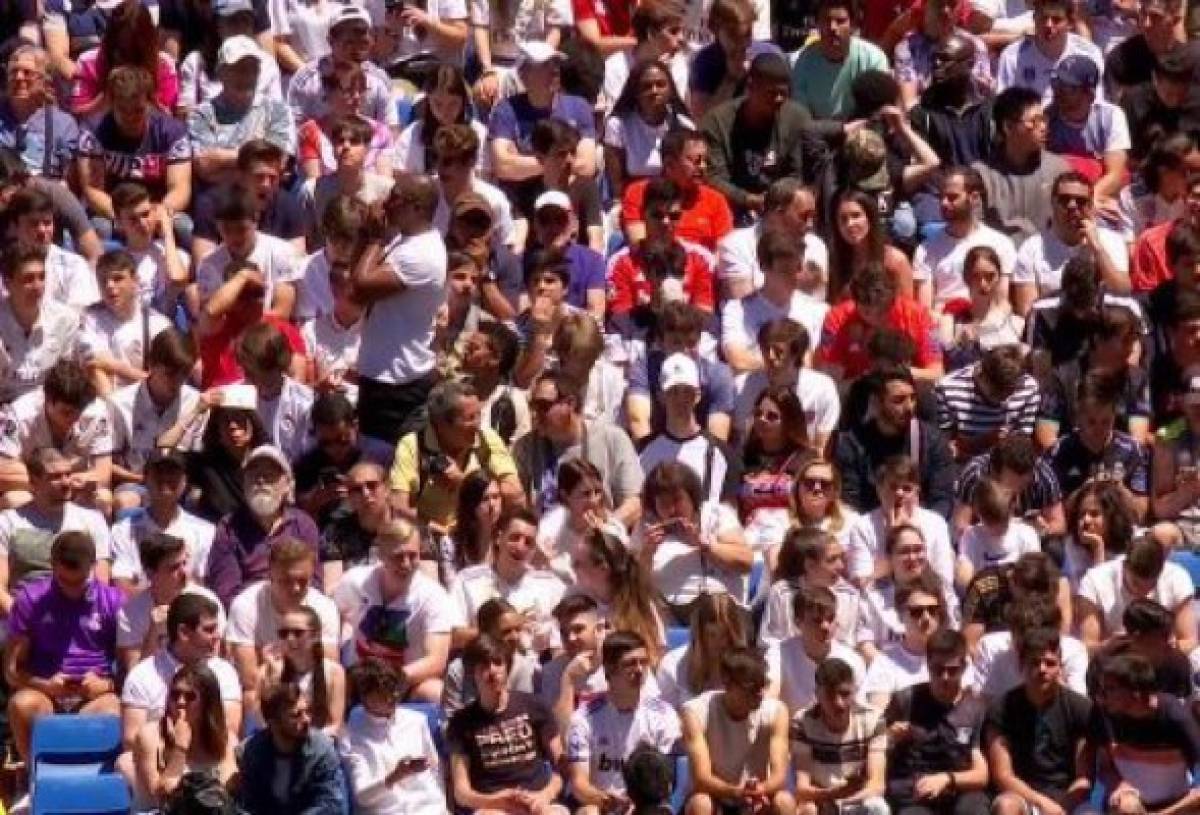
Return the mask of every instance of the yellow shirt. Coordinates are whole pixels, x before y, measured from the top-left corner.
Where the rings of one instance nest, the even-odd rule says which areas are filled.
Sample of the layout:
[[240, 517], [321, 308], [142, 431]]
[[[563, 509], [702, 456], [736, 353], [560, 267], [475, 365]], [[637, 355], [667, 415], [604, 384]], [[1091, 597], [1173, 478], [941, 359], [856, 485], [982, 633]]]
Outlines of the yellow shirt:
[[[422, 471], [420, 460], [423, 446], [425, 455], [441, 452], [436, 435], [431, 426], [417, 432], [424, 433], [424, 445], [418, 443], [417, 433], [411, 433], [402, 438], [397, 447], [389, 481], [392, 490], [407, 492], [420, 520], [439, 524], [449, 527], [454, 523], [457, 500], [457, 490], [452, 490], [440, 479], [433, 478], [431, 473]], [[463, 476], [481, 468], [485, 469], [496, 479], [517, 475], [516, 465], [508, 449], [496, 432], [488, 428], [481, 428], [478, 441], [469, 454]]]

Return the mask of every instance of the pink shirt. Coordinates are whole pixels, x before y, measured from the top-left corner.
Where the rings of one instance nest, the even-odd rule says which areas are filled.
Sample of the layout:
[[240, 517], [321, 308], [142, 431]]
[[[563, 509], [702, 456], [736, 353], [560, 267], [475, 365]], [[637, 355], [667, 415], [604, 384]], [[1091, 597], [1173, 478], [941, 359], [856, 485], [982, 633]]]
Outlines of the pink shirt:
[[[99, 48], [87, 51], [78, 58], [78, 69], [72, 92], [71, 109], [76, 112], [81, 107], [95, 101], [104, 91], [101, 79], [102, 67]], [[171, 56], [159, 52], [156, 82], [156, 102], [168, 113], [174, 112], [179, 96], [179, 80]]]

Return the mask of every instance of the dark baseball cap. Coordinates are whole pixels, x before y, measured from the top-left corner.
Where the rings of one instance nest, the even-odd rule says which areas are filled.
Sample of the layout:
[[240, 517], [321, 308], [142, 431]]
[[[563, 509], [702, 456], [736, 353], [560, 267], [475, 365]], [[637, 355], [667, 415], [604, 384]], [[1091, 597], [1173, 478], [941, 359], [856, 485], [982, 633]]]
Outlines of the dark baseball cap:
[[1095, 89], [1099, 83], [1100, 77], [1100, 69], [1093, 60], [1083, 55], [1074, 54], [1066, 57], [1060, 61], [1053, 71], [1052, 81], [1055, 85], [1074, 88]]

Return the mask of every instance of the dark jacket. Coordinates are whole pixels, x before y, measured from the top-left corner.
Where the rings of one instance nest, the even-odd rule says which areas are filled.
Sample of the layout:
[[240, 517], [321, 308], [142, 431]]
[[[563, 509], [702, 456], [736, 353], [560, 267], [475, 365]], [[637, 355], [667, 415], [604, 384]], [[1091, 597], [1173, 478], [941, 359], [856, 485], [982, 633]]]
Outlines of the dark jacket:
[[274, 780], [278, 755], [269, 730], [263, 729], [245, 741], [239, 765], [242, 781], [238, 803], [251, 815], [349, 815], [347, 789], [339, 756], [332, 740], [325, 733], [312, 729], [307, 739], [291, 757], [290, 776], [285, 797], [279, 797]]
[[[909, 432], [891, 438], [881, 434], [875, 421], [867, 421], [839, 434], [835, 452], [835, 460], [842, 479], [842, 499], [855, 510], [864, 513], [877, 508], [880, 504], [875, 482], [875, 470], [888, 459], [897, 455], [912, 455]], [[921, 493], [920, 505], [949, 519], [953, 506], [956, 469], [949, 446], [935, 424], [918, 420], [919, 465]]]

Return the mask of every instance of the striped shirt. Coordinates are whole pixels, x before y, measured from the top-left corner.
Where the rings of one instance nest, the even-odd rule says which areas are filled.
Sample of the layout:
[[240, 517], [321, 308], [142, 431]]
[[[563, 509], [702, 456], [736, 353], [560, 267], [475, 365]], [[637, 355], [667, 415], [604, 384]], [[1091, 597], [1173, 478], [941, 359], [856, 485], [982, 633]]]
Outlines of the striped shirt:
[[1028, 374], [1023, 375], [1015, 391], [1002, 402], [991, 402], [979, 392], [975, 376], [981, 363], [976, 364], [953, 372], [942, 378], [935, 387], [939, 426], [943, 433], [952, 438], [985, 436], [1006, 426], [1010, 431], [1032, 435], [1040, 402], [1040, 394], [1036, 380]]
[[[1033, 476], [1027, 487], [1017, 498], [1016, 515], [1023, 516], [1027, 513], [1036, 510], [1042, 510], [1061, 502], [1063, 497], [1054, 469], [1043, 458], [1034, 463]], [[975, 489], [982, 480], [993, 473], [990, 453], [985, 453], [970, 459], [961, 469], [955, 485], [955, 499], [959, 504], [972, 505]]]
[[814, 786], [825, 789], [836, 787], [854, 776], [865, 777], [868, 754], [872, 752], [884, 753], [887, 748], [887, 733], [880, 712], [866, 706], [859, 706], [851, 711], [849, 726], [842, 733], [833, 733], [826, 727], [819, 714], [818, 708], [815, 704], [812, 708], [795, 713], [790, 726], [790, 738], [794, 753], [797, 746], [807, 747], [811, 753], [811, 763], [807, 768]]

